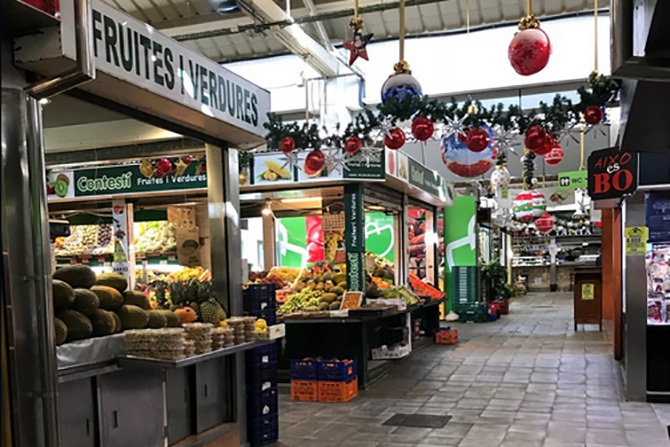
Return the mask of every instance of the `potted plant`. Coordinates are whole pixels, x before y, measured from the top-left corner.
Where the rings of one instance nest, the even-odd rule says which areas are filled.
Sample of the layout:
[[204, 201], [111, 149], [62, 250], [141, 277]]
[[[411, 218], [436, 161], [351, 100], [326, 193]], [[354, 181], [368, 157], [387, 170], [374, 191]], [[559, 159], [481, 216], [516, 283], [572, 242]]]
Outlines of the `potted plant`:
[[500, 264], [497, 260], [495, 260], [483, 267], [482, 271], [489, 301], [497, 303], [496, 308], [500, 310], [500, 315], [505, 315], [509, 313], [509, 299], [513, 297], [515, 293], [513, 287], [507, 283], [507, 271], [505, 267]]

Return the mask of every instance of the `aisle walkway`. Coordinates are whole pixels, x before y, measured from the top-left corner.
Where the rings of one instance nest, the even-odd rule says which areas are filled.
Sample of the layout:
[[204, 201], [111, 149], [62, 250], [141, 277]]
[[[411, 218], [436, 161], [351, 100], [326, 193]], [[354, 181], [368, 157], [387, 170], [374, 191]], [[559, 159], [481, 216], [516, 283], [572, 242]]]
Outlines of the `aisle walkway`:
[[[291, 402], [285, 388], [280, 399], [280, 445], [293, 447], [324, 446], [361, 446], [558, 447], [670, 447], [666, 426], [670, 424], [670, 406], [623, 402], [621, 396], [621, 377], [618, 364], [612, 359], [603, 335], [596, 331], [574, 333], [572, 329], [572, 302], [569, 294], [531, 294], [512, 303], [511, 314], [498, 322], [482, 324], [455, 324], [460, 332], [460, 343], [454, 347], [433, 345], [417, 353], [351, 402], [342, 404]], [[443, 428], [437, 429], [386, 426], [381, 424], [397, 413], [414, 414], [449, 415], [453, 417]]]

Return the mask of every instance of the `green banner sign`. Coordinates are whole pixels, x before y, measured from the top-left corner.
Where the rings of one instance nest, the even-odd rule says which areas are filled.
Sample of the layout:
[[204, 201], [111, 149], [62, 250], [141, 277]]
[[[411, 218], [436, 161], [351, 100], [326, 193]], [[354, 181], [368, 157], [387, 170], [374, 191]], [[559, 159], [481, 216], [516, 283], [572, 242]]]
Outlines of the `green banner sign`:
[[[454, 266], [477, 266], [476, 247], [476, 200], [474, 196], [458, 196], [454, 198], [454, 204], [445, 208], [444, 242], [445, 246], [445, 289], [449, 295], [451, 293], [452, 279], [452, 270]], [[452, 303], [450, 299], [447, 303], [447, 311], [451, 309]]]
[[562, 172], [558, 174], [558, 181], [559, 189], [575, 190], [580, 188], [587, 189], [587, 170], [580, 170], [578, 171], [574, 171]]
[[395, 245], [394, 216], [379, 212], [371, 212], [365, 214], [365, 250], [384, 258], [391, 262], [395, 262]]
[[148, 176], [141, 173], [140, 165], [130, 165], [92, 169], [77, 170], [72, 173], [69, 187], [73, 189], [73, 197], [79, 197], [136, 193], [145, 193], [204, 188], [208, 187], [206, 173], [199, 171], [197, 164], [193, 163], [178, 175], [176, 171], [160, 177], [155, 174]]
[[444, 179], [436, 172], [429, 169], [410, 157], [408, 160], [409, 168], [409, 175], [408, 177], [409, 183], [429, 193], [438, 197], [445, 197], [445, 188]]
[[347, 277], [347, 287], [349, 291], [356, 291], [365, 292], [366, 281], [365, 280], [365, 251], [364, 204], [363, 185], [359, 183], [345, 184], [344, 203], [345, 201], [345, 242]]

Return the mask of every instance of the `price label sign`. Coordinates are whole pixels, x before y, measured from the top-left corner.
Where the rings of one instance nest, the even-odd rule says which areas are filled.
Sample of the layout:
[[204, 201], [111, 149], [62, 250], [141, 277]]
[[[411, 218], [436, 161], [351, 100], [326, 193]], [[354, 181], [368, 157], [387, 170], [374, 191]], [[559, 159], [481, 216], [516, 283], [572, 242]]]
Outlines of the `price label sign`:
[[625, 229], [626, 255], [636, 256], [639, 255], [644, 256], [646, 253], [646, 246], [648, 239], [648, 228], [645, 226], [637, 226], [633, 227], [626, 227]]

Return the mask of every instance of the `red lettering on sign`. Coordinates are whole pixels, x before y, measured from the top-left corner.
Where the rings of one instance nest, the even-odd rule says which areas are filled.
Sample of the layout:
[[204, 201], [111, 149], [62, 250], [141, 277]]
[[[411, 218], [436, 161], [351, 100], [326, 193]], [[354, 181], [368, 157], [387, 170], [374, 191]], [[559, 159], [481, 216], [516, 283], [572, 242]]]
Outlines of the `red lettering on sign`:
[[619, 191], [624, 191], [631, 187], [633, 180], [633, 176], [631, 171], [622, 169], [613, 175], [612, 182], [612, 186]]
[[610, 187], [609, 181], [609, 174], [605, 173], [594, 174], [594, 179], [595, 183], [594, 188], [594, 194], [603, 194], [609, 191]]
[[621, 165], [624, 165], [628, 163], [632, 159], [632, 155], [629, 153], [623, 153], [621, 156], [620, 160], [619, 160]]

